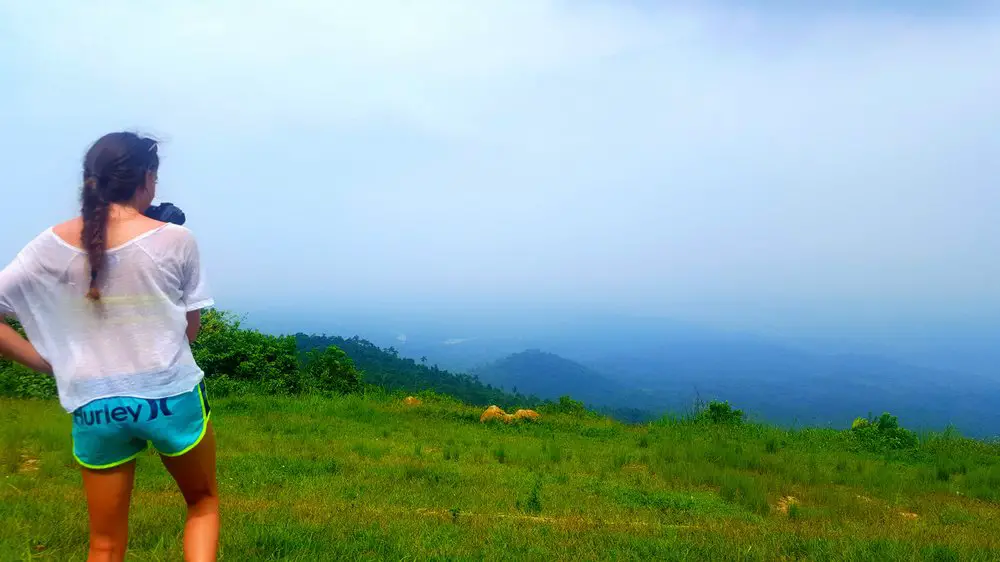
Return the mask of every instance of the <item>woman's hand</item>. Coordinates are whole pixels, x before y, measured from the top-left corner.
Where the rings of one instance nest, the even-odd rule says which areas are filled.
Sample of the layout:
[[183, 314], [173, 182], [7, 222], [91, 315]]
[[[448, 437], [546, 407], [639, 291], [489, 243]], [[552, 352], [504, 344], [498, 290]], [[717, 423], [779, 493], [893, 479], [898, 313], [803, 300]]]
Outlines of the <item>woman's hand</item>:
[[46, 374], [52, 375], [52, 367], [37, 351], [33, 345], [5, 322], [0, 321], [0, 356], [9, 359], [36, 371]]

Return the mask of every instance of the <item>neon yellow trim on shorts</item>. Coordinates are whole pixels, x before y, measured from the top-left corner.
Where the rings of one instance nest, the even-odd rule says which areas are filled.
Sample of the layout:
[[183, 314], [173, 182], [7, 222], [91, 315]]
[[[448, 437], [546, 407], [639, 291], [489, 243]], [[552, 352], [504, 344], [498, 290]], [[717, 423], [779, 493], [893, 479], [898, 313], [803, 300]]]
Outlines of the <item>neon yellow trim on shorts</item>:
[[205, 407], [205, 401], [202, 392], [201, 385], [200, 382], [198, 386], [199, 400], [201, 405], [203, 420], [203, 426], [200, 435], [191, 445], [179, 452], [175, 453], [168, 453], [160, 452], [161, 455], [169, 457], [179, 457], [189, 452], [198, 445], [203, 439], [206, 433], [211, 414], [206, 412]]
[[141, 454], [147, 450], [148, 444], [136, 453], [122, 460], [113, 462], [105, 465], [93, 465], [83, 462], [74, 451], [73, 455], [76, 461], [85, 468], [92, 470], [104, 470], [117, 467], [127, 463], [137, 458]]

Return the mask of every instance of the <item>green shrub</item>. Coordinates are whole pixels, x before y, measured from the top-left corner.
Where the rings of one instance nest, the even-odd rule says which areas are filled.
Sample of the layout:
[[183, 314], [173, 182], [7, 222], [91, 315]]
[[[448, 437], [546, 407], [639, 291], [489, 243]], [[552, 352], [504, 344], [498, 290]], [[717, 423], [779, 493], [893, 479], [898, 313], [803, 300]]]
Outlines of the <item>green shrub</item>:
[[538, 515], [542, 511], [541, 492], [542, 483], [540, 477], [535, 480], [534, 484], [527, 497], [523, 502], [519, 500], [515, 503], [517, 507], [525, 512]]
[[558, 402], [545, 404], [539, 409], [544, 413], [558, 413], [579, 416], [594, 416], [594, 414], [587, 409], [583, 402], [573, 399], [568, 395], [564, 395], [559, 398]]
[[[434, 391], [435, 390], [425, 389], [414, 395], [426, 404], [432, 404], [440, 406], [461, 407], [465, 406], [465, 403], [453, 396]], [[398, 395], [402, 396], [406, 393], [401, 393]]]
[[939, 465], [936, 470], [936, 478], [938, 481], [945, 482], [949, 481], [951, 477], [951, 472], [945, 467]]
[[342, 394], [356, 393], [362, 389], [361, 375], [357, 370], [353, 362], [342, 349], [334, 346], [330, 346], [322, 350], [314, 350], [306, 353], [301, 370], [304, 384], [309, 390]]
[[57, 396], [55, 379], [51, 376], [35, 372], [18, 364], [8, 361], [0, 361], [0, 396], [5, 396], [17, 398], [44, 399], [51, 399]]
[[253, 382], [257, 383], [257, 392], [272, 394], [296, 394], [307, 390], [299, 373], [298, 356], [295, 338], [291, 336], [274, 336], [241, 327], [240, 319], [229, 313], [209, 308], [202, 316], [202, 329], [198, 338], [191, 346], [196, 361], [209, 377], [224, 375], [232, 380]]
[[915, 433], [900, 426], [896, 417], [884, 412], [879, 418], [870, 418], [862, 423], [857, 420], [852, 424], [851, 434], [863, 448], [873, 451], [900, 450], [916, 448], [919, 441]]
[[[51, 399], [57, 396], [55, 380], [52, 376], [41, 374], [8, 360], [0, 358], [0, 396], [19, 398], [44, 399]], [[12, 318], [4, 318], [6, 323], [23, 337], [26, 336], [18, 320]]]
[[696, 414], [694, 418], [696, 422], [731, 425], [738, 425], [743, 423], [745, 415], [743, 411], [732, 407], [728, 401], [722, 402], [713, 400]]
[[800, 506], [797, 502], [793, 502], [788, 505], [788, 516], [789, 520], [796, 521], [801, 519], [802, 515]]

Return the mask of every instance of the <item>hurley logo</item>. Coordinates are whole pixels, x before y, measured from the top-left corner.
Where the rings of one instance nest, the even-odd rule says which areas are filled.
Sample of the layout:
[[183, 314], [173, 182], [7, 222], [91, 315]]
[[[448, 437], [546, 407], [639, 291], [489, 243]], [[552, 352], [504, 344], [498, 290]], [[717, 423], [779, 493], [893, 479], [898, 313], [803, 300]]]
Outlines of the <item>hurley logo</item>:
[[[117, 407], [109, 408], [106, 404], [101, 408], [80, 409], [73, 413], [74, 421], [90, 426], [118, 422], [138, 422], [144, 409], [141, 403], [134, 406]], [[151, 399], [145, 399], [149, 410], [148, 415], [144, 421], [151, 421], [157, 418], [161, 412], [165, 416], [173, 415], [168, 406], [166, 398], [157, 400]]]

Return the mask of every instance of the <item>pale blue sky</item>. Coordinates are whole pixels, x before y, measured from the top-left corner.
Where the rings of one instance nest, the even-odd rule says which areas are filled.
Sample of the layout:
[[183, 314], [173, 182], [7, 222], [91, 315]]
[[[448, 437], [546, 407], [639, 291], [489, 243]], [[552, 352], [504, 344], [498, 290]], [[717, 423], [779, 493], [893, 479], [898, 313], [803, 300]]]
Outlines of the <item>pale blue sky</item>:
[[6, 202], [0, 228], [0, 254], [11, 256], [32, 234], [74, 212], [80, 160], [89, 142], [111, 129], [139, 129], [164, 139], [160, 189], [165, 198], [182, 206], [200, 238], [220, 302], [237, 309], [384, 304], [515, 305], [545, 303], [642, 311], [711, 322], [791, 328], [835, 322], [905, 322], [909, 318], [971, 319], [995, 324], [1000, 316], [1000, 12], [996, 2], [851, 2], [818, 9], [805, 2], [655, 2], [511, 0], [366, 1], [212, 2], [0, 2], [0, 166]]

